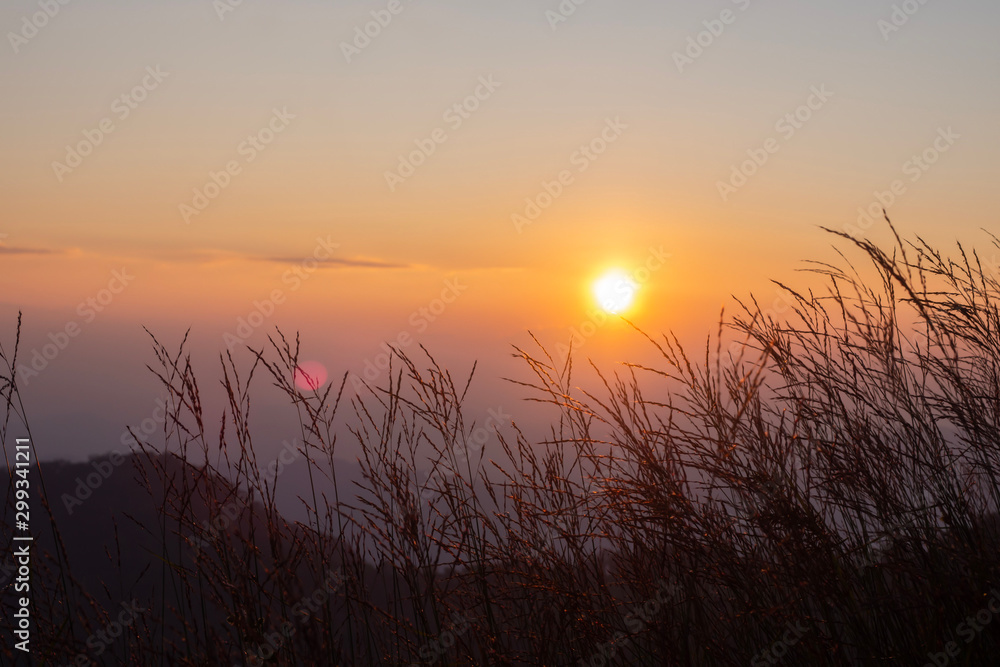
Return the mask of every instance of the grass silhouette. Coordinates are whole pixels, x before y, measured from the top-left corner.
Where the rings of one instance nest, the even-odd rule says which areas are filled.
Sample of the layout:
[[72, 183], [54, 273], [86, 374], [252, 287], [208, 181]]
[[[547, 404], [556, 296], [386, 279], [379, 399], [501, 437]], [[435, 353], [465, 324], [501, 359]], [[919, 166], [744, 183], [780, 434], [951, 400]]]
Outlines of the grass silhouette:
[[[846, 248], [839, 265], [813, 264], [826, 289], [802, 292], [778, 283], [791, 307], [781, 315], [746, 300], [698, 352], [686, 350], [674, 336], [646, 337], [658, 354], [658, 364], [627, 364], [612, 373], [595, 368], [597, 387], [580, 389], [573, 384], [573, 356], [560, 363], [541, 346], [515, 350], [527, 373], [513, 382], [551, 412], [549, 438], [533, 442], [515, 425], [497, 429], [502, 455], [490, 461], [478, 456], [463, 406], [472, 378], [455, 378], [425, 350], [412, 355], [397, 350], [385, 384], [348, 397], [344, 381], [307, 394], [295, 386], [299, 341], [276, 334], [243, 371], [231, 355], [221, 357], [221, 383], [228, 404], [221, 419], [207, 415], [185, 345], [171, 353], [153, 337], [156, 373], [170, 399], [162, 439], [135, 458], [134, 470], [157, 503], [157, 521], [146, 526], [161, 547], [144, 576], [153, 580], [157, 602], [99, 663], [143, 665], [389, 665], [440, 664], [550, 665], [991, 664], [1000, 649], [1000, 622], [990, 623], [1000, 606], [1000, 284], [991, 264], [960, 245], [949, 257], [918, 238], [905, 241], [894, 230], [891, 248], [831, 231]], [[275, 507], [275, 480], [255, 456], [250, 390], [262, 377], [282, 391], [299, 416], [298, 443], [312, 483], [302, 494], [309, 520], [290, 524]], [[36, 629], [37, 656], [61, 663], [86, 650], [86, 638], [109, 618], [71, 575], [72, 555], [57, 547], [40, 576], [39, 613], [52, 622]], [[362, 446], [360, 488], [339, 489], [333, 471], [339, 431]], [[14, 420], [27, 424], [14, 374], [16, 344], [0, 386], [6, 406], [5, 443]]]

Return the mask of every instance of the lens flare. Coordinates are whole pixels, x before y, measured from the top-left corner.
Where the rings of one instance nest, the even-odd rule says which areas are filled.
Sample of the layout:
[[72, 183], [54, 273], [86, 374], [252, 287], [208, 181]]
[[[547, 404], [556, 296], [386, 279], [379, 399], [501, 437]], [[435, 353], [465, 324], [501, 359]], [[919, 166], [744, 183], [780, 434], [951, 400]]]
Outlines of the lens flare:
[[300, 364], [295, 368], [294, 379], [295, 384], [300, 390], [307, 391], [316, 391], [326, 384], [328, 376], [327, 371], [323, 364], [316, 361], [308, 361]]

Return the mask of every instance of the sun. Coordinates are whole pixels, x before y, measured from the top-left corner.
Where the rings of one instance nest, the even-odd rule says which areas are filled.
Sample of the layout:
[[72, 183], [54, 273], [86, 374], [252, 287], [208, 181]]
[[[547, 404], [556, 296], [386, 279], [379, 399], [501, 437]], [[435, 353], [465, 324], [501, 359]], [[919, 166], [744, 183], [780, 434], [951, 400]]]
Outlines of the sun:
[[594, 294], [601, 308], [609, 314], [620, 314], [626, 311], [633, 303], [639, 286], [627, 272], [619, 269], [613, 269], [601, 276], [594, 284]]

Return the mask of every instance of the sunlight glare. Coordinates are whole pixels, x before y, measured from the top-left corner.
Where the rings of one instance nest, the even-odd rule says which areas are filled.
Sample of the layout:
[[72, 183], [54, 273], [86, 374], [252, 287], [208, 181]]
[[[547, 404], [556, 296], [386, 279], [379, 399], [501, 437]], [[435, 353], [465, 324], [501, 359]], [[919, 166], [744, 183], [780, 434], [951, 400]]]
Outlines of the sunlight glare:
[[620, 314], [629, 308], [632, 304], [639, 286], [629, 274], [621, 270], [617, 269], [607, 272], [594, 284], [594, 293], [601, 308], [611, 314]]

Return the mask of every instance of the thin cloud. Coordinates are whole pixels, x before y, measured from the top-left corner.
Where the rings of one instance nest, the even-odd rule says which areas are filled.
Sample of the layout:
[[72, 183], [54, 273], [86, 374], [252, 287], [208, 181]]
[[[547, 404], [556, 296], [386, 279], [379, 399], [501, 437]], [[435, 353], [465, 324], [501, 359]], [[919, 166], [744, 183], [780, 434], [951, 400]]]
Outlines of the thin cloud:
[[270, 257], [262, 259], [264, 261], [288, 264], [300, 264], [306, 261], [315, 261], [318, 266], [322, 268], [360, 268], [383, 269], [401, 269], [412, 268], [410, 265], [397, 263], [385, 262], [380, 260], [333, 258], [323, 259], [307, 258], [285, 257]]
[[0, 254], [17, 255], [47, 255], [58, 254], [60, 251], [49, 249], [23, 247], [5, 246], [0, 241]]

